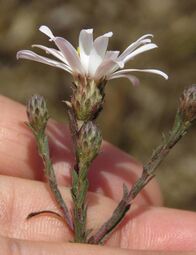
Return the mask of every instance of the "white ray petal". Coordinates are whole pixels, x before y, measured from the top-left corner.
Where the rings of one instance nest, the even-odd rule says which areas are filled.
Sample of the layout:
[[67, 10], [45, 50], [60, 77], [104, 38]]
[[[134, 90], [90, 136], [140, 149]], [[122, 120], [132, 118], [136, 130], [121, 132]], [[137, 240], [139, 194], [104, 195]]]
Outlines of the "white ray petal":
[[43, 25], [39, 28], [39, 30], [50, 38], [50, 40], [53, 40], [54, 38], [54, 36], [52, 32], [47, 26]]
[[116, 60], [119, 55], [120, 51], [106, 51], [105, 57], [104, 60], [109, 59]]
[[32, 51], [28, 50], [22, 50], [16, 53], [18, 54], [16, 55], [17, 59], [26, 59], [31, 60], [42, 63], [52, 66], [60, 68], [70, 73], [72, 73], [68, 67], [64, 64], [57, 61], [53, 60], [50, 59], [39, 55]]
[[79, 37], [79, 43], [80, 59], [83, 66], [87, 74], [88, 71], [89, 57], [91, 51], [93, 47], [93, 29], [88, 29], [86, 30], [81, 30]]
[[146, 34], [138, 38], [135, 42], [136, 42], [140, 41], [149, 37], [154, 37], [154, 35], [152, 34]]
[[76, 73], [84, 74], [84, 69], [81, 64], [80, 59], [77, 53], [77, 52], [73, 46], [65, 39], [61, 37], [56, 37], [53, 39], [55, 43], [64, 56], [72, 70], [74, 71], [72, 72], [78, 72]]
[[142, 46], [135, 50], [125, 57], [123, 61], [126, 63], [127, 62], [131, 59], [135, 57], [135, 56], [140, 54], [142, 53], [158, 47], [156, 44], [152, 43], [148, 44]]
[[134, 86], [138, 86], [140, 83], [138, 78], [130, 74], [119, 74], [113, 73], [115, 74], [110, 77], [109, 76], [109, 80], [113, 79], [122, 78], [126, 78], [130, 80], [130, 81], [133, 85]]
[[94, 49], [99, 56], [103, 58], [104, 57], [108, 46], [109, 38], [112, 37], [113, 33], [111, 32], [109, 32], [105, 34], [96, 38], [93, 45]]
[[93, 44], [93, 48], [90, 55], [89, 62], [89, 73], [92, 77], [94, 75], [98, 67], [102, 62], [105, 56], [108, 45], [109, 39], [113, 34], [114, 33], [110, 32], [96, 38]]
[[120, 58], [119, 56], [120, 60], [124, 59], [125, 57], [137, 48], [141, 46], [142, 45], [149, 43], [151, 43], [151, 39], [146, 37], [153, 37], [153, 35], [151, 34], [147, 34], [141, 37], [136, 41], [129, 45], [120, 56]]
[[95, 75], [94, 74], [95, 79], [100, 79], [103, 77], [109, 78], [107, 77], [112, 73], [114, 72], [112, 71], [120, 68], [122, 63], [116, 61], [112, 59], [107, 59], [103, 61], [97, 69]]
[[135, 50], [143, 45], [150, 43], [151, 43], [151, 40], [149, 39], [144, 39], [144, 40], [136, 42], [128, 46], [124, 52], [119, 56], [119, 59], [123, 60], [124, 58]]
[[153, 73], [159, 75], [166, 79], [168, 79], [168, 75], [161, 71], [156, 69], [123, 69], [125, 70], [121, 70], [114, 73], [110, 76], [110, 80], [111, 79], [115, 76], [118, 75], [127, 74], [133, 72], [138, 72]]
[[57, 58], [63, 62], [70, 68], [67, 61], [63, 55], [60, 51], [55, 49], [46, 47], [42, 45], [32, 45], [32, 47], [34, 47], [42, 49], [48, 54], [50, 54]]

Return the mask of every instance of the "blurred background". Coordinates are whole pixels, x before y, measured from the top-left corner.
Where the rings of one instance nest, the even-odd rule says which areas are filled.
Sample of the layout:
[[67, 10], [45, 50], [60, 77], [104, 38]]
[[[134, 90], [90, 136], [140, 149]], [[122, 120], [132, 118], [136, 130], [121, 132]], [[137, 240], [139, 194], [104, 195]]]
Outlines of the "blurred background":
[[[46, 36], [38, 31], [39, 26], [43, 24], [47, 25], [53, 30], [55, 34], [66, 38], [77, 48], [78, 34], [82, 28], [94, 28], [95, 36], [102, 34], [109, 31], [113, 31], [114, 35], [110, 42], [109, 48], [113, 50], [123, 50], [132, 42], [144, 34], [151, 33], [155, 35], [153, 41], [159, 45], [158, 49], [150, 51], [138, 56], [126, 66], [134, 68], [155, 68], [165, 71], [169, 76], [168, 82], [157, 75], [137, 73], [141, 83], [139, 87], [134, 87], [125, 79], [114, 80], [109, 82], [106, 91], [105, 110], [99, 120], [99, 125], [103, 131], [104, 138], [132, 155], [140, 161], [145, 162], [150, 155], [154, 147], [160, 143], [162, 133], [167, 131], [172, 124], [179, 96], [184, 88], [196, 82], [195, 60], [196, 56], [196, 0], [190, 0], [111, 0], [77, 0], [73, 1], [65, 0], [5, 0], [0, 0], [0, 93], [20, 102], [25, 103], [28, 97], [35, 93], [41, 94], [47, 99], [51, 115], [61, 121], [65, 121], [65, 110], [62, 101], [70, 97], [70, 92], [71, 77], [62, 71], [42, 64], [24, 60], [16, 61], [16, 52], [21, 49], [30, 49], [30, 45], [37, 44], [50, 45]], [[196, 130], [196, 125], [185, 138], [184, 137], [160, 167], [157, 174], [164, 196], [166, 206], [187, 209], [196, 210], [196, 142], [195, 138]]]

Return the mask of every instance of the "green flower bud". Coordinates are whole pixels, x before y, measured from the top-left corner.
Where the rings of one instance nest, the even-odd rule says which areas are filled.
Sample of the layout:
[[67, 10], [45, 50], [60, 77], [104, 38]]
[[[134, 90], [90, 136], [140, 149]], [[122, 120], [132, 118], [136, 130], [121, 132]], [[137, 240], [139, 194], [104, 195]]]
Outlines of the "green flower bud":
[[45, 130], [47, 122], [49, 117], [47, 108], [46, 103], [44, 97], [38, 95], [34, 95], [28, 100], [27, 105], [27, 114], [29, 122], [30, 127], [34, 130], [32, 131], [38, 132], [42, 130], [43, 131]]
[[192, 85], [192, 86], [184, 90], [184, 91], [181, 97], [180, 96], [179, 112], [181, 117], [184, 122], [193, 122], [196, 118], [196, 85]]
[[92, 122], [91, 121], [89, 122], [84, 124], [81, 129], [79, 133], [79, 137], [77, 143], [77, 154], [79, 161], [82, 165], [91, 163], [94, 158], [96, 157], [99, 152], [102, 140], [102, 137], [100, 132], [96, 125]]

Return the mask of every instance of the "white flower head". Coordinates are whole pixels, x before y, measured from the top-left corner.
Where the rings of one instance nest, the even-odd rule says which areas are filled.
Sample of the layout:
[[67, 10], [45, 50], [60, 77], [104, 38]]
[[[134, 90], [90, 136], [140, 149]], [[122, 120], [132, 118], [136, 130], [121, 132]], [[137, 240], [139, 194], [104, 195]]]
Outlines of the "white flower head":
[[141, 37], [136, 41], [128, 46], [123, 53], [116, 51], [109, 51], [107, 50], [109, 39], [113, 34], [112, 32], [107, 33], [93, 40], [93, 29], [81, 30], [79, 37], [79, 47], [77, 51], [65, 38], [54, 36], [51, 30], [46, 26], [42, 26], [38, 29], [50, 38], [48, 39], [56, 44], [57, 49], [46, 47], [42, 45], [31, 45], [43, 50], [47, 53], [53, 55], [57, 60], [52, 59], [39, 55], [32, 51], [28, 50], [22, 50], [17, 53], [17, 59], [21, 58], [35, 61], [63, 69], [75, 77], [78, 75], [94, 80], [98, 82], [103, 79], [108, 80], [123, 77], [127, 78], [135, 85], [137, 85], [139, 81], [136, 77], [132, 75], [132, 72], [145, 72], [157, 74], [168, 80], [168, 76], [162, 71], [154, 69], [124, 69], [125, 64], [139, 54], [157, 47], [157, 45], [151, 42], [152, 34], [147, 34]]

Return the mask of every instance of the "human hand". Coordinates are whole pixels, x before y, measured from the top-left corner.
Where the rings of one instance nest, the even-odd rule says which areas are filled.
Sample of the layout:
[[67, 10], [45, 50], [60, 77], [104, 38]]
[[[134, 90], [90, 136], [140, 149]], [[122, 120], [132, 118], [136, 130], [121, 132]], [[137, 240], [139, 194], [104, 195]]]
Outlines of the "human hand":
[[[67, 255], [100, 254], [125, 255], [160, 254], [161, 249], [166, 254], [170, 254], [170, 251], [185, 251], [181, 254], [195, 254], [187, 251], [196, 250], [196, 213], [160, 207], [162, 203], [160, 192], [156, 181], [152, 181], [138, 196], [134, 201], [134, 205], [127, 216], [104, 246], [74, 244], [69, 242], [72, 238], [72, 234], [63, 222], [52, 215], [42, 215], [26, 220], [27, 215], [32, 212], [46, 210], [60, 212], [53, 199], [48, 187], [44, 182], [42, 163], [37, 153], [34, 137], [24, 123], [26, 119], [25, 107], [4, 97], [0, 97], [1, 112], [0, 117], [0, 184], [0, 240], [1, 254], [10, 255], [33, 255], [46, 254]], [[122, 194], [122, 184], [125, 183], [130, 187], [141, 173], [142, 167], [135, 160], [111, 145], [105, 142], [101, 153], [93, 163], [89, 176], [91, 185], [88, 197], [88, 228], [97, 229], [111, 214]], [[61, 191], [69, 207], [71, 202], [69, 190], [71, 169], [74, 163], [71, 142], [68, 129], [63, 125], [50, 120], [48, 128], [48, 133], [50, 141], [51, 154], [58, 181], [61, 186]]]

